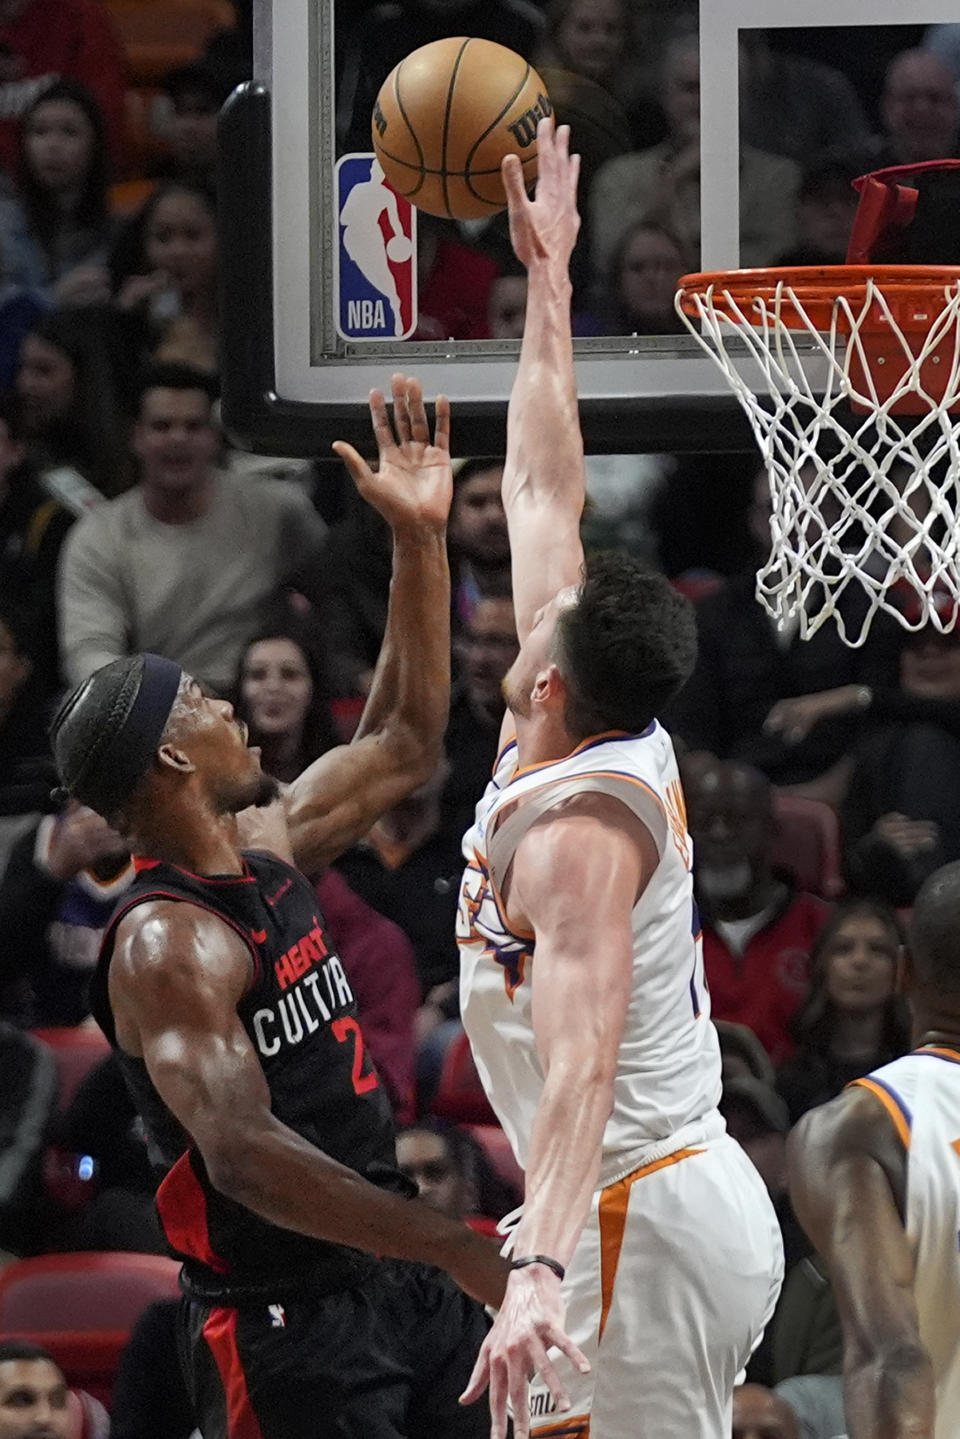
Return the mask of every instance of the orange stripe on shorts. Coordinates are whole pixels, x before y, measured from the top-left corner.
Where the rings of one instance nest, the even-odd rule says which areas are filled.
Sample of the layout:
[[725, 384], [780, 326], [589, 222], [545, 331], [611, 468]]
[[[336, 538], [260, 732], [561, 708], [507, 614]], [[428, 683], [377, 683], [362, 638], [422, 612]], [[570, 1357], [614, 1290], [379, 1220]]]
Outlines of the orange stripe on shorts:
[[598, 1341], [602, 1339], [612, 1302], [617, 1268], [623, 1240], [631, 1187], [637, 1180], [677, 1163], [684, 1159], [703, 1152], [699, 1149], [685, 1148], [641, 1167], [603, 1190], [600, 1198], [598, 1211], [601, 1245], [601, 1288], [602, 1302]]

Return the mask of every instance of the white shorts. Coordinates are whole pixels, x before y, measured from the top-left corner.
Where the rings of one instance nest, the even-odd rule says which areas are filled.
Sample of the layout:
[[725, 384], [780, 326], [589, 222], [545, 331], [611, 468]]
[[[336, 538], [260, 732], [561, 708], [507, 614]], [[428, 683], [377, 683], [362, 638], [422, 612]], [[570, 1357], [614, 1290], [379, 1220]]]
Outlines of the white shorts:
[[732, 1391], [774, 1308], [783, 1275], [783, 1251], [776, 1216], [761, 1179], [739, 1145], [725, 1134], [644, 1166], [597, 1193], [564, 1282], [567, 1332], [591, 1362], [591, 1373], [582, 1377], [558, 1350], [551, 1353], [568, 1388], [572, 1408], [564, 1416], [556, 1412], [546, 1387], [537, 1376], [530, 1385], [531, 1432], [538, 1439], [728, 1439], [732, 1428]]

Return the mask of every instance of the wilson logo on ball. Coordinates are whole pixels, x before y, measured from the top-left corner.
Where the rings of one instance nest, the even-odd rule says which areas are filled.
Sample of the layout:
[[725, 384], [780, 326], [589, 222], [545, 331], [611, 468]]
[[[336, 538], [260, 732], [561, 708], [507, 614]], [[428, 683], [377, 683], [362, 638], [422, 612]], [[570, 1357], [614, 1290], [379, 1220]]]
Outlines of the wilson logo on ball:
[[521, 148], [527, 148], [535, 141], [540, 120], [553, 115], [553, 107], [547, 95], [542, 93], [538, 95], [536, 104], [525, 112], [520, 118], [509, 125], [508, 129]]

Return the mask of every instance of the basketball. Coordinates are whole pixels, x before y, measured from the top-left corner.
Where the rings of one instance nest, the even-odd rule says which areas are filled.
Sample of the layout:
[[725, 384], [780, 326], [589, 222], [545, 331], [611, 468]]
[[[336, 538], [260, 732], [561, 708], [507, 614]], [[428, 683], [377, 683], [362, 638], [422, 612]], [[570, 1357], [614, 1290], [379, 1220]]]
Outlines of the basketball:
[[417, 49], [398, 64], [384, 82], [374, 108], [372, 124], [373, 145], [389, 185], [423, 211], [446, 218], [471, 219], [493, 215], [507, 207], [500, 172], [501, 161], [509, 152], [519, 155], [527, 185], [534, 183], [537, 171], [536, 131], [539, 120], [553, 111], [543, 80], [527, 61], [510, 49], [484, 39], [456, 37], [442, 39]]

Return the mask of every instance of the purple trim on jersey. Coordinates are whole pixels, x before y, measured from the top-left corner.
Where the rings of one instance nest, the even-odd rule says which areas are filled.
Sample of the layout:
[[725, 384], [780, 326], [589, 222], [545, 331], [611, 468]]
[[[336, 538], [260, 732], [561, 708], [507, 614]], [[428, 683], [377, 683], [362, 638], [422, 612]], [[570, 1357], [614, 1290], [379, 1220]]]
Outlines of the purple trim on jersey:
[[912, 1052], [914, 1055], [942, 1060], [949, 1063], [960, 1064], [960, 1053], [949, 1052], [947, 1046], [932, 1046], [920, 1048]]
[[908, 1128], [912, 1129], [912, 1114], [910, 1109], [892, 1086], [886, 1081], [879, 1078], [875, 1072], [864, 1077], [874, 1084], [883, 1089], [901, 1112], [907, 1124]]

